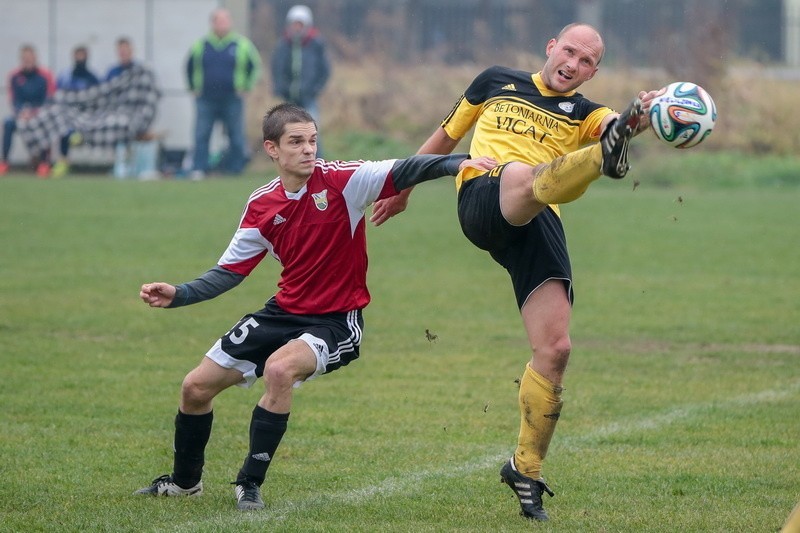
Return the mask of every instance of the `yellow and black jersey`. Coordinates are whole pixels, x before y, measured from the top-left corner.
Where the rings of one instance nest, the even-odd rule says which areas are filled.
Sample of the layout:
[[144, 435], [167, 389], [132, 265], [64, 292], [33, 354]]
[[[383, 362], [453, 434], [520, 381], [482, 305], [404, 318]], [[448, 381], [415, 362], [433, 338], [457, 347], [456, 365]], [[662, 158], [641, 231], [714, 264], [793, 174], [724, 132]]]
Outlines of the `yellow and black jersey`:
[[[469, 151], [472, 157], [491, 156], [501, 164], [513, 161], [519, 161], [534, 165], [545, 163], [599, 139], [602, 120], [613, 111], [609, 108], [590, 101], [577, 92], [559, 93], [547, 89], [538, 74], [493, 65], [476, 77], [442, 123], [446, 133], [453, 139], [463, 138], [474, 125], [475, 129]], [[457, 176], [456, 184], [459, 189], [463, 182], [482, 174], [480, 170], [467, 168]]]

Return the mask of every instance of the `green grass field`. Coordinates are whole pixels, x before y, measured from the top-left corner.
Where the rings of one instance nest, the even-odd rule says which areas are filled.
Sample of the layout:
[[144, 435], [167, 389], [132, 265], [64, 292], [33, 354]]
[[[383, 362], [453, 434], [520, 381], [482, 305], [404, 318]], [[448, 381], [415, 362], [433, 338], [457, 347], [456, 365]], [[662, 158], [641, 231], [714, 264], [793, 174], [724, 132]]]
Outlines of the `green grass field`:
[[273, 293], [279, 268], [268, 258], [242, 286], [214, 301], [179, 310], [152, 310], [138, 300], [138, 285], [147, 281], [185, 282], [213, 265], [227, 244], [248, 194], [265, 179], [253, 177], [204, 181], [119, 182], [95, 176], [46, 181], [17, 176], [0, 180], [0, 406], [0, 531], [530, 531], [777, 531], [800, 497], [800, 303], [800, 188], [773, 183], [736, 185], [721, 178], [682, 178], [668, 185], [638, 169], [625, 181], [597, 183], [582, 200], [563, 208], [576, 282], [572, 360], [566, 378], [565, 406], [544, 472], [557, 495], [545, 502], [552, 521], [537, 525], [522, 520], [511, 492], [499, 482], [498, 470], [515, 445], [518, 422], [515, 381], [530, 355], [506, 274], [459, 233], [451, 180], [420, 185], [406, 214], [369, 231], [371, 304], [365, 312], [366, 328], [360, 361], [297, 389], [289, 428], [263, 489], [267, 510], [244, 514], [235, 509], [231, 484], [244, 456], [249, 415], [263, 388], [227, 390], [216, 402], [214, 431], [207, 452], [204, 495], [197, 499], [134, 498], [130, 493], [171, 468], [172, 425], [182, 378], [220, 334]]

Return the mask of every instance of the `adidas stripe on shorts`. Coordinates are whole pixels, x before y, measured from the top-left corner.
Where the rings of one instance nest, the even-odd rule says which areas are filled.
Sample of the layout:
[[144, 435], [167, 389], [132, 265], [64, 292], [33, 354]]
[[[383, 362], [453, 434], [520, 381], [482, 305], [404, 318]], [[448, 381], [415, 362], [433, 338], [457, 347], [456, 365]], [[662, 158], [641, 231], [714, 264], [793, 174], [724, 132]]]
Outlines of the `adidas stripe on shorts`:
[[265, 362], [270, 355], [290, 341], [295, 339], [304, 341], [312, 348], [317, 360], [317, 370], [308, 379], [333, 371], [359, 357], [363, 328], [362, 310], [314, 315], [300, 315], [288, 313], [279, 307], [273, 296], [261, 310], [243, 317], [207, 351], [206, 356], [224, 368], [231, 368], [241, 371], [244, 379], [240, 386], [249, 387], [263, 374]]

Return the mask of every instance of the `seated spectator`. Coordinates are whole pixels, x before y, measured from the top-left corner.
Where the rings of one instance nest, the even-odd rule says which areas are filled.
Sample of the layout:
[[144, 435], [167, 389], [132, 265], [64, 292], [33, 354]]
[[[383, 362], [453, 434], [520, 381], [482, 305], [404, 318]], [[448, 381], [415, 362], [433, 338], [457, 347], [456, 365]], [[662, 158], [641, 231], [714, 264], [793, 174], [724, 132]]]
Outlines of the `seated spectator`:
[[[49, 70], [38, 65], [36, 52], [33, 46], [27, 44], [20, 47], [20, 66], [9, 73], [8, 82], [9, 100], [12, 106], [12, 115], [5, 119], [3, 127], [2, 156], [0, 160], [0, 177], [8, 172], [8, 158], [11, 151], [13, 134], [16, 130], [18, 119], [27, 119], [35, 115], [40, 107], [54, 94], [56, 87], [53, 75]], [[47, 171], [49, 167], [46, 161], [39, 161], [45, 164]]]
[[119, 60], [118, 64], [110, 68], [106, 76], [106, 81], [110, 80], [118, 76], [131, 67], [136, 63], [133, 58], [133, 50], [131, 42], [127, 37], [121, 37], [116, 41], [117, 55]]
[[[88, 67], [88, 48], [82, 44], [73, 49], [73, 67], [59, 75], [57, 82], [57, 89], [61, 90], [80, 91], [98, 85], [100, 80]], [[71, 146], [81, 144], [83, 138], [74, 131], [70, 131], [60, 140], [60, 160], [53, 165], [52, 176], [57, 179], [68, 173], [69, 169], [68, 153]]]
[[[119, 141], [115, 147], [115, 160], [113, 170], [114, 177], [121, 179], [132, 177], [143, 179], [152, 179], [158, 176], [156, 169], [157, 162], [158, 142], [151, 134], [144, 132], [138, 137], [132, 141]], [[110, 81], [128, 71], [140, 63], [133, 60], [133, 48], [130, 39], [126, 37], [119, 37], [116, 42], [116, 51], [119, 62], [108, 70], [105, 80]]]
[[99, 79], [88, 67], [88, 48], [82, 44], [73, 49], [73, 58], [74, 64], [70, 69], [61, 73], [57, 80], [57, 88], [67, 90], [82, 90], [100, 83]]
[[112, 79], [81, 90], [57, 90], [52, 100], [41, 108], [34, 118], [19, 121], [17, 130], [32, 155], [49, 153], [54, 138], [60, 139], [70, 135], [79, 135], [84, 145], [101, 150], [112, 150], [121, 143], [126, 144], [148, 137], [148, 133], [156, 114], [160, 93], [152, 70], [138, 63]]

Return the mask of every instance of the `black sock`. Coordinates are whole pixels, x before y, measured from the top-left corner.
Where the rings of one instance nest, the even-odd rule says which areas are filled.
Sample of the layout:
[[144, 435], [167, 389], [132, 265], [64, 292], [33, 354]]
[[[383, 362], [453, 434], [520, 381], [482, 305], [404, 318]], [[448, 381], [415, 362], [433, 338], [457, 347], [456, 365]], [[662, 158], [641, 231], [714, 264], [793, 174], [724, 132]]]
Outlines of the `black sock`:
[[175, 483], [183, 488], [190, 488], [194, 486], [201, 480], [204, 463], [204, 451], [210, 436], [213, 419], [213, 411], [203, 415], [188, 415], [179, 411], [175, 419], [174, 458], [174, 463], [172, 476]]
[[253, 411], [250, 428], [250, 450], [237, 477], [237, 483], [245, 481], [253, 482], [260, 486], [264, 480], [269, 466], [276, 450], [287, 428], [289, 413], [283, 414], [272, 413], [257, 405]]

